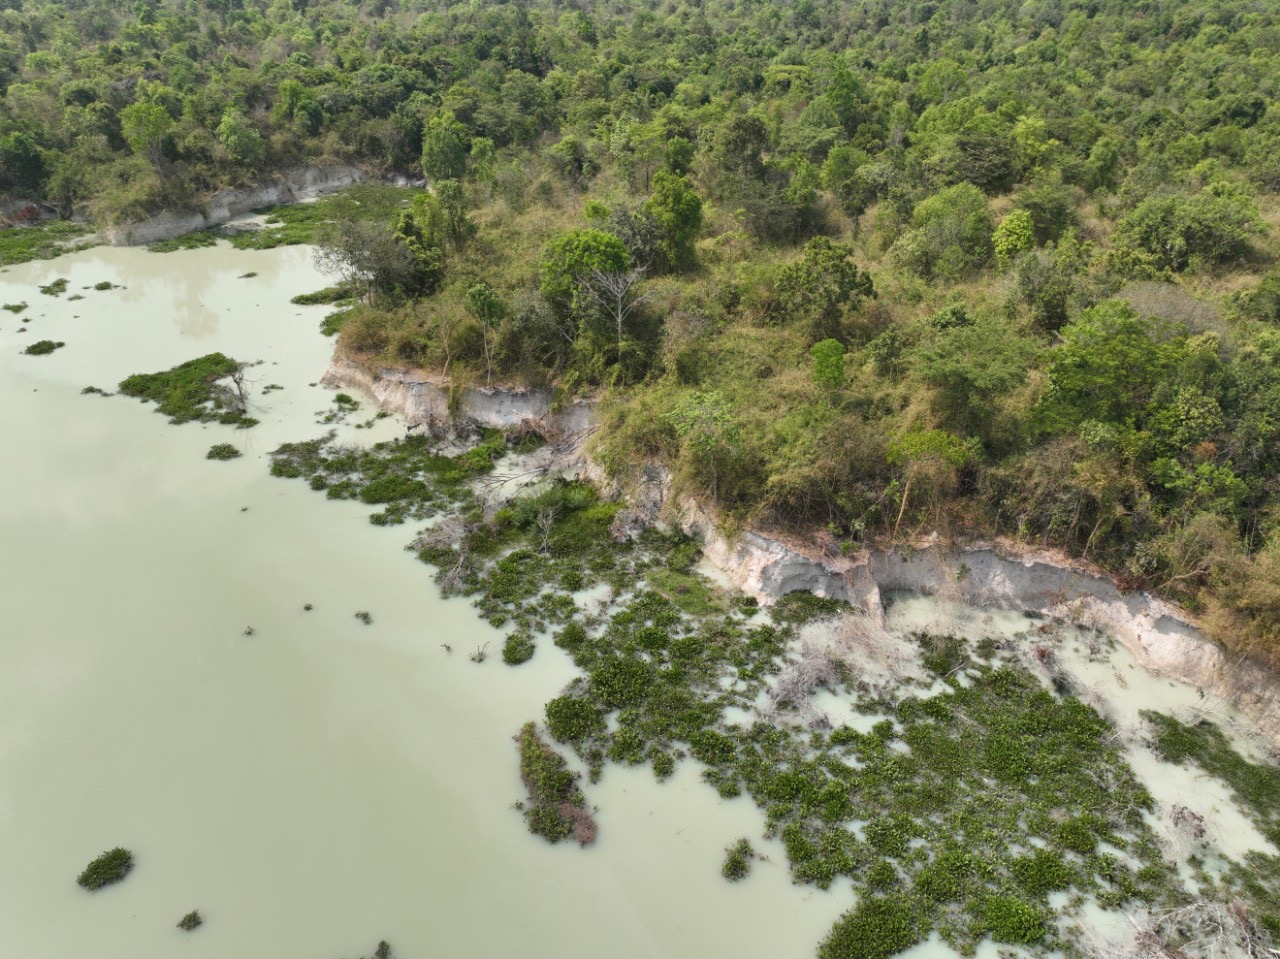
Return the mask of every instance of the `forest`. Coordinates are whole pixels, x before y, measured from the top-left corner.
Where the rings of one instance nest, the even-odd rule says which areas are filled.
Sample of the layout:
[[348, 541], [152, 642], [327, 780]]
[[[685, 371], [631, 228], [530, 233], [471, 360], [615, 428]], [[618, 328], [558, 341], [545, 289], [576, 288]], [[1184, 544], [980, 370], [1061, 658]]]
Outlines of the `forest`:
[[651, 459], [671, 465], [681, 489], [704, 499], [729, 530], [755, 525], [802, 533], [838, 550], [937, 533], [954, 539], [997, 535], [1081, 557], [1109, 569], [1125, 588], [1152, 590], [1188, 606], [1226, 647], [1280, 669], [1280, 194], [1280, 7], [1260, 0], [755, 0], [463, 3], [380, 0], [137, 0], [0, 0], [0, 200], [30, 200], [101, 226], [135, 221], [165, 209], [194, 209], [215, 189], [260, 182], [299, 165], [343, 163], [425, 184], [318, 227], [319, 259], [335, 275], [339, 349], [368, 362], [441, 370], [456, 383], [528, 384], [603, 397], [595, 456], [615, 474]]

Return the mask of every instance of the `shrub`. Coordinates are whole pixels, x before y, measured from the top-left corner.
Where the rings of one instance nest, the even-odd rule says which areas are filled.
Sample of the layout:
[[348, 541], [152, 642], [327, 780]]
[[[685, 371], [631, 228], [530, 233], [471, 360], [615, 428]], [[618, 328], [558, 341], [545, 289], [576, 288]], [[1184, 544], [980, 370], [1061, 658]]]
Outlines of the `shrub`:
[[211, 446], [206, 455], [206, 458], [212, 460], [228, 460], [240, 457], [242, 454], [234, 445], [227, 443], [220, 443]]
[[865, 899], [838, 921], [818, 950], [819, 959], [887, 959], [909, 948], [921, 940], [912, 911], [906, 900], [896, 897], [877, 897]]
[[749, 874], [754, 853], [749, 841], [745, 838], [741, 838], [726, 848], [726, 856], [721, 869], [722, 874], [728, 881], [735, 882], [741, 880]]
[[514, 633], [508, 636], [504, 644], [502, 656], [504, 661], [509, 665], [517, 665], [522, 664], [532, 658], [536, 648], [533, 640], [525, 634], [519, 633]]
[[982, 915], [990, 935], [997, 942], [1009, 944], [1029, 944], [1041, 940], [1046, 932], [1043, 915], [1037, 908], [1012, 896], [992, 896], [987, 899], [982, 908]]
[[605, 725], [603, 718], [594, 705], [587, 700], [563, 696], [547, 702], [545, 709], [548, 728], [553, 738], [562, 743], [574, 743], [604, 731]]
[[31, 344], [22, 352], [28, 355], [47, 355], [64, 346], [64, 342], [45, 339]]
[[134, 865], [132, 853], [124, 848], [116, 847], [101, 854], [87, 866], [77, 879], [78, 884], [92, 891], [124, 879]]
[[183, 916], [181, 920], [177, 923], [177, 927], [186, 931], [191, 931], [203, 924], [203, 920], [198, 910], [192, 910]]
[[1238, 258], [1247, 252], [1249, 239], [1263, 228], [1255, 205], [1246, 197], [1228, 192], [1203, 192], [1196, 194], [1162, 194], [1147, 198], [1119, 221], [1113, 239], [1117, 249], [1151, 257], [1157, 267], [1175, 271], [1186, 270], [1196, 258], [1213, 265]]

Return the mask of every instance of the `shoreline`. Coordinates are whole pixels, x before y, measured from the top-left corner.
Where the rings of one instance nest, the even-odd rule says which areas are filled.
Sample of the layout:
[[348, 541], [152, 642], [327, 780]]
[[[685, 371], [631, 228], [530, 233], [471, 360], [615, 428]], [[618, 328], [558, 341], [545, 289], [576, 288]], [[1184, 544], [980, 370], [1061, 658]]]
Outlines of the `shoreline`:
[[626, 485], [610, 480], [584, 450], [584, 440], [591, 431], [595, 400], [577, 399], [563, 409], [553, 410], [550, 390], [468, 386], [455, 390], [445, 378], [393, 368], [374, 371], [336, 352], [321, 380], [328, 386], [359, 390], [383, 409], [401, 414], [409, 425], [440, 431], [461, 423], [504, 429], [527, 425], [574, 439], [563, 463], [627, 506], [621, 528], [633, 531], [665, 522], [701, 539], [705, 558], [737, 588], [767, 605], [798, 589], [848, 603], [883, 623], [885, 593], [904, 592], [955, 600], [979, 607], [1021, 611], [1105, 633], [1120, 641], [1149, 673], [1184, 682], [1230, 703], [1280, 746], [1280, 683], [1241, 658], [1236, 660], [1197, 626], [1194, 617], [1177, 605], [1144, 592], [1122, 592], [1109, 574], [1064, 556], [1005, 540], [947, 543], [934, 539], [865, 548], [849, 556], [825, 555], [816, 544], [749, 528], [732, 541], [722, 535], [712, 516], [690, 497], [673, 498], [669, 471], [656, 464], [645, 464]]

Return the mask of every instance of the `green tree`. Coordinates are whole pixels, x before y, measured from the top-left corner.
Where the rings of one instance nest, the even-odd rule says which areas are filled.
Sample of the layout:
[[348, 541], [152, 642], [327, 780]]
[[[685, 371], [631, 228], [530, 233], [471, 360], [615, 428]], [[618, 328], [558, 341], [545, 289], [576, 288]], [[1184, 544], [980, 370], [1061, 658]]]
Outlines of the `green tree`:
[[431, 295], [444, 281], [446, 264], [444, 248], [448, 237], [447, 218], [441, 202], [434, 194], [425, 191], [415, 195], [409, 208], [401, 212], [396, 222], [395, 235], [413, 259], [417, 280], [414, 293]]
[[652, 194], [641, 209], [654, 220], [661, 234], [659, 242], [662, 258], [661, 269], [676, 270], [686, 268], [694, 262], [694, 242], [702, 226], [702, 199], [683, 176], [660, 170], [652, 177]]
[[900, 237], [894, 247], [895, 256], [902, 265], [923, 277], [956, 280], [983, 267], [991, 259], [993, 224], [986, 196], [974, 184], [962, 183], [948, 188], [918, 204], [912, 214], [910, 230]]
[[467, 310], [480, 324], [484, 337], [484, 351], [486, 366], [486, 385], [492, 381], [493, 355], [493, 345], [498, 333], [498, 329], [506, 315], [506, 306], [499, 294], [486, 283], [480, 282], [469, 287], [464, 298], [464, 303]]
[[1033, 248], [1034, 244], [1034, 227], [1032, 215], [1027, 210], [1019, 209], [1013, 211], [1004, 218], [994, 232], [992, 240], [997, 266], [1002, 270], [1007, 270], [1018, 255]]
[[46, 174], [44, 159], [34, 138], [24, 132], [13, 132], [0, 137], [0, 195], [8, 194], [13, 195], [23, 194], [38, 195]]
[[163, 106], [149, 101], [144, 101], [131, 104], [120, 111], [121, 132], [135, 154], [145, 157], [158, 170], [162, 162], [164, 146], [174, 129], [175, 123]]
[[852, 244], [835, 242], [826, 237], [816, 237], [808, 242], [800, 259], [781, 268], [777, 276], [776, 285], [788, 314], [805, 318], [817, 337], [840, 337], [841, 320], [846, 313], [855, 309], [863, 301], [876, 295], [870, 275], [858, 269], [853, 260]]
[[1177, 271], [1186, 270], [1196, 259], [1208, 264], [1221, 263], [1242, 257], [1247, 251], [1251, 237], [1262, 231], [1262, 224], [1256, 207], [1247, 196], [1227, 190], [1207, 190], [1196, 194], [1160, 194], [1146, 198], [1119, 221], [1113, 239], [1116, 248], [1148, 255], [1162, 268]]
[[450, 179], [461, 180], [466, 171], [469, 145], [466, 127], [459, 121], [452, 111], [443, 110], [431, 117], [425, 125], [423, 132], [423, 144], [421, 158], [423, 173], [429, 181]]
[[218, 139], [236, 162], [255, 168], [264, 158], [265, 147], [261, 134], [238, 108], [231, 106], [224, 111], [217, 129]]
[[719, 391], [691, 391], [682, 395], [663, 418], [675, 431], [681, 442], [682, 453], [697, 474], [704, 477], [713, 500], [718, 502], [720, 479], [732, 466], [740, 439], [740, 432], [730, 405]]
[[440, 208], [444, 215], [445, 233], [453, 250], [460, 253], [475, 234], [477, 227], [468, 214], [470, 204], [465, 190], [459, 181], [449, 179], [436, 182], [434, 186], [434, 192], [438, 199]]
[[943, 430], [912, 430], [889, 444], [886, 457], [890, 465], [903, 468], [904, 476], [900, 507], [891, 535], [896, 538], [914, 486], [927, 483], [935, 500], [933, 510], [936, 514], [936, 499], [949, 482], [953, 483], [957, 471], [977, 457], [980, 449], [977, 440], [961, 438]]
[[582, 229], [568, 232], [548, 242], [543, 251], [538, 264], [540, 290], [551, 306], [563, 315], [589, 316], [595, 309], [595, 299], [583, 287], [583, 280], [597, 270], [608, 273], [623, 273], [629, 268], [629, 256], [621, 240], [611, 233], [596, 229]]

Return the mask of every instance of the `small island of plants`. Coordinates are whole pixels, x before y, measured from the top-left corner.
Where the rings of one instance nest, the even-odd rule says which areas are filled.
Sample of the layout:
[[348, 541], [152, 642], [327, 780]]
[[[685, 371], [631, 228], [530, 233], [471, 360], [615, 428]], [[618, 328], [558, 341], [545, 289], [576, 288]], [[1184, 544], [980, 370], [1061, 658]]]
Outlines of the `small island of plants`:
[[131, 870], [134, 864], [132, 852], [121, 847], [117, 847], [103, 853], [88, 864], [76, 881], [84, 888], [92, 891], [123, 880]]

